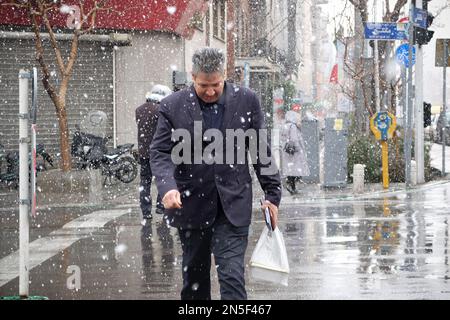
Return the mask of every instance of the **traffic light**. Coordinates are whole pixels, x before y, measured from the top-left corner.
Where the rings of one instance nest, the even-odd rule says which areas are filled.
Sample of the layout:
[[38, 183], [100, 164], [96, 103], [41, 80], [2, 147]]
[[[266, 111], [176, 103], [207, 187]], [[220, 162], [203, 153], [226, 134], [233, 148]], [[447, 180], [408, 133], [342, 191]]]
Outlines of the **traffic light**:
[[431, 40], [434, 34], [434, 31], [427, 29], [431, 26], [432, 22], [433, 24], [434, 16], [428, 12], [428, 2], [432, 0], [423, 0], [422, 3], [422, 9], [426, 11], [427, 10], [426, 27], [425, 29], [418, 27], [414, 26], [414, 44], [424, 45], [428, 44]]
[[432, 1], [430, 0], [422, 0], [422, 9], [427, 11], [428, 9], [428, 2]]
[[414, 27], [414, 42], [415, 44], [424, 45], [428, 44], [431, 40], [434, 34], [434, 31], [430, 30], [428, 30], [428, 26], [429, 28], [433, 22], [434, 16], [429, 13], [427, 15], [427, 29], [425, 29], [418, 27]]
[[423, 102], [423, 112], [424, 128], [425, 128], [431, 125], [431, 104], [426, 102]]

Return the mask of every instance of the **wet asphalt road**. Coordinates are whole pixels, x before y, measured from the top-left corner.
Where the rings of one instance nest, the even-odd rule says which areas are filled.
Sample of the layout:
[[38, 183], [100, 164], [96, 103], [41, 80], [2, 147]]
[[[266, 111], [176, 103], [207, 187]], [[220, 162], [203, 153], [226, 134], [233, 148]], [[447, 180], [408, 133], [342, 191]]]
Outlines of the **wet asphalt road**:
[[[450, 299], [449, 246], [450, 182], [407, 192], [402, 191], [384, 195], [353, 199], [349, 198], [322, 200], [292, 199], [284, 201], [280, 210], [280, 228], [284, 236], [291, 270], [287, 287], [254, 280], [247, 271], [247, 287], [249, 299], [384, 299]], [[140, 214], [136, 204], [125, 204], [111, 209], [100, 211], [94, 209], [84, 212], [83, 208], [70, 208], [58, 213], [53, 225], [44, 224], [31, 230], [31, 241], [40, 241], [46, 251], [55, 253], [30, 271], [30, 294], [45, 296], [51, 299], [178, 299], [181, 286], [181, 251], [179, 239], [175, 230], [166, 226], [160, 216], [156, 216], [150, 227], [141, 227]], [[0, 267], [17, 247], [17, 230], [15, 224], [2, 219], [0, 250]], [[256, 210], [246, 257], [248, 262], [264, 225]], [[68, 288], [69, 266], [79, 267], [81, 277], [79, 290]], [[18, 278], [14, 278], [0, 287], [0, 296], [18, 295]], [[213, 299], [219, 299], [217, 277], [213, 266]], [[53, 247], [66, 241], [68, 246], [62, 249]], [[70, 224], [73, 219], [84, 219], [78, 223]], [[0, 273], [5, 275], [5, 267]]]

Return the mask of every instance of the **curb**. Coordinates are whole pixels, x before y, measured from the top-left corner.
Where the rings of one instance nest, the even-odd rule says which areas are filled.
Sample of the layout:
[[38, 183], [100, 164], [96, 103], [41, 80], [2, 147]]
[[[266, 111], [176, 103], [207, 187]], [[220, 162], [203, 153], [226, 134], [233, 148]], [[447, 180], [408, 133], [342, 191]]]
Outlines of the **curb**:
[[[310, 204], [318, 202], [331, 201], [335, 201], [370, 200], [397, 194], [403, 192], [413, 193], [418, 192], [424, 188], [433, 188], [445, 184], [450, 183], [450, 180], [441, 180], [437, 181], [433, 181], [423, 184], [414, 186], [407, 189], [404, 187], [397, 187], [386, 190], [368, 191], [361, 194], [344, 193], [338, 195], [334, 194], [311, 197], [306, 196], [308, 195], [298, 196], [286, 195], [282, 197], [281, 206], [288, 205], [295, 205]], [[49, 208], [82, 208], [113, 208], [125, 206], [126, 207], [134, 207], [139, 208], [139, 202], [133, 201], [126, 201], [129, 199], [124, 199], [117, 198], [112, 201], [111, 200], [100, 203], [91, 203], [87, 202], [83, 203], [55, 203], [38, 206], [38, 210], [45, 210]], [[258, 209], [260, 205], [258, 196], [254, 190], [252, 207]], [[0, 208], [0, 213], [5, 212], [18, 211], [18, 206], [6, 207]], [[124, 198], [128, 197], [128, 195], [123, 195]]]
[[450, 180], [442, 180], [438, 181], [431, 181], [427, 183], [419, 185], [414, 186], [407, 189], [403, 186], [404, 187], [398, 187], [386, 190], [369, 191], [359, 194], [348, 194], [350, 193], [339, 195], [330, 195], [318, 196], [313, 198], [307, 199], [300, 197], [293, 198], [292, 196], [284, 197], [284, 200], [282, 200], [282, 206], [284, 203], [291, 204], [301, 204], [318, 202], [329, 201], [342, 201], [363, 200], [378, 199], [376, 198], [384, 197], [397, 194], [402, 192], [406, 192], [411, 193], [418, 192], [424, 188], [433, 188], [445, 184], [450, 183]]

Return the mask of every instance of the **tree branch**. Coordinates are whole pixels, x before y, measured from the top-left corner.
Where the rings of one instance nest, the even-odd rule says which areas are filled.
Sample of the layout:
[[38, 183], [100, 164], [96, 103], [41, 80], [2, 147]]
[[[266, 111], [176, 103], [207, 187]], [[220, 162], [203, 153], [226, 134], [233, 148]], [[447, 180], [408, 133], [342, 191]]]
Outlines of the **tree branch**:
[[390, 0], [386, 0], [386, 15], [389, 14], [390, 14]]
[[360, 6], [359, 5], [359, 0], [358, 1], [354, 0], [349, 0], [352, 5], [356, 7]]
[[65, 77], [70, 78], [71, 72], [72, 74], [73, 67], [75, 63], [77, 55], [78, 49], [79, 38], [79, 34], [77, 33], [75, 33], [73, 38], [72, 39], [71, 48], [69, 56], [69, 59], [64, 76]]
[[12, 1], [14, 2], [2, 3], [1, 6], [11, 6], [19, 8], [28, 8], [28, 4], [22, 4]]
[[[83, 18], [80, 23], [81, 27], [79, 31], [79, 35], [83, 35], [91, 32], [95, 27], [96, 18], [99, 11], [114, 12], [120, 15], [124, 13], [114, 9], [110, 7], [104, 7], [109, 0], [105, 0], [95, 1], [92, 9], [85, 15], [84, 10], [83, 2], [80, 0], [80, 6], [79, 4], [81, 15]], [[136, 5], [132, 7], [126, 7], [125, 11], [138, 8]], [[86, 29], [82, 29], [84, 25], [87, 25]]]
[[385, 21], [395, 22], [399, 19], [400, 13], [400, 12], [406, 4], [407, 2], [407, 0], [397, 0], [397, 1], [392, 12], [391, 12], [388, 17], [390, 19]]
[[437, 10], [436, 14], [433, 16], [436, 18], [445, 10], [449, 8], [450, 6], [450, 0], [447, 0], [447, 4], [442, 7], [441, 8]]
[[51, 25], [48, 19], [47, 13], [50, 8], [49, 6], [46, 6], [39, 0], [37, 1], [38, 5], [40, 14], [41, 13], [44, 23], [45, 26], [49, 34], [51, 44], [56, 56], [56, 60], [61, 76], [63, 76], [65, 72], [65, 68], [63, 59], [61, 53], [60, 49], [58, 46], [56, 38]]
[[56, 106], [58, 101], [58, 97], [55, 89], [51, 84], [49, 80], [51, 76], [49, 69], [43, 58], [44, 50], [42, 44], [42, 40], [40, 34], [36, 17], [30, 4], [29, 8], [30, 17], [32, 21], [33, 30], [36, 36], [35, 47], [36, 45], [36, 59], [39, 63], [42, 69], [43, 73], [43, 79], [42, 79], [44, 87], [46, 91], [49, 95]]

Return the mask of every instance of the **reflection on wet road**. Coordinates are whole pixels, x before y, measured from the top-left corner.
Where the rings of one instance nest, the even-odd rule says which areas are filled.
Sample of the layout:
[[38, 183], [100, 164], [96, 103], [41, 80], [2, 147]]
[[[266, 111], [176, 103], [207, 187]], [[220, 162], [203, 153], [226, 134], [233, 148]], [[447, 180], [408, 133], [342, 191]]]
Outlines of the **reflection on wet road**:
[[[449, 247], [450, 184], [441, 184], [420, 192], [400, 192], [380, 199], [332, 200], [291, 204], [284, 203], [280, 211], [280, 228], [284, 235], [291, 270], [288, 288], [267, 283], [253, 280], [247, 271], [247, 286], [249, 299], [450, 299], [448, 251]], [[30, 271], [30, 292], [35, 295], [44, 295], [52, 299], [178, 299], [181, 288], [181, 249], [177, 232], [163, 223], [160, 216], [156, 216], [152, 224], [147, 227], [140, 226], [138, 208], [133, 209], [101, 228], [93, 230], [89, 234]], [[262, 219], [255, 215], [250, 234], [247, 263], [264, 225]], [[68, 266], [79, 266], [81, 275], [81, 288], [77, 290], [68, 290]], [[18, 278], [0, 287], [0, 296], [17, 294]], [[213, 265], [213, 299], [219, 298], [216, 272]]]
[[[290, 208], [287, 213], [284, 231], [287, 245], [290, 256], [291, 272], [289, 289], [279, 289], [277, 297], [290, 299], [448, 299], [450, 295], [448, 287], [449, 274], [448, 257], [448, 217], [450, 216], [448, 186], [410, 195], [401, 194], [380, 200], [326, 203], [321, 206], [310, 206]], [[263, 297], [265, 289], [257, 286], [254, 297]]]

